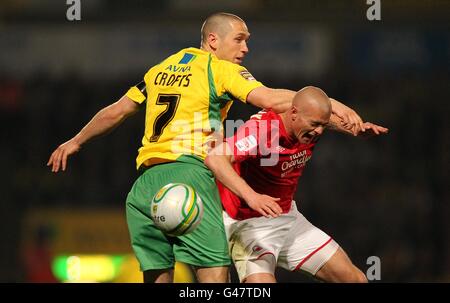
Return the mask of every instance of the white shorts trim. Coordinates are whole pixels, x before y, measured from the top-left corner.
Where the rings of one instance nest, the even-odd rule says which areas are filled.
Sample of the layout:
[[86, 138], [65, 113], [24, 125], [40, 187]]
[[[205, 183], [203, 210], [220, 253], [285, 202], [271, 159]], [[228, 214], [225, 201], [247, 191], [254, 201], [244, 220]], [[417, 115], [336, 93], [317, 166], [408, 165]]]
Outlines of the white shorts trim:
[[267, 273], [274, 274], [276, 265], [291, 271], [302, 270], [314, 275], [331, 257], [337, 250], [339, 246], [333, 239], [321, 230], [310, 223], [297, 209], [295, 201], [293, 201], [290, 211], [276, 218], [257, 217], [244, 220], [233, 220], [224, 210], [223, 214], [225, 227], [229, 243], [230, 253], [236, 267], [241, 282], [251, 274], [260, 273]]
[[324, 244], [319, 247], [314, 251], [307, 256], [295, 267], [294, 271], [302, 270], [308, 272], [314, 276], [322, 267], [335, 253], [340, 246], [330, 237]]

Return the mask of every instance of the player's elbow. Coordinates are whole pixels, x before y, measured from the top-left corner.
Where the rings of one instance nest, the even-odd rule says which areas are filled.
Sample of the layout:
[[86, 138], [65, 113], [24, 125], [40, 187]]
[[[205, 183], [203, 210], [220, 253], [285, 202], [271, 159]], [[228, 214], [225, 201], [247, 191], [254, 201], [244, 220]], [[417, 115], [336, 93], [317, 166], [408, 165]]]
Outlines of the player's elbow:
[[214, 163], [217, 161], [214, 161], [214, 158], [215, 156], [211, 154], [210, 154], [208, 155], [207, 155], [204, 161], [204, 163], [210, 170], [214, 172], [215, 167]]
[[120, 122], [137, 112], [139, 110], [139, 106], [136, 103], [126, 96], [123, 96], [120, 100], [103, 109], [105, 119], [106, 119], [114, 123]]
[[220, 154], [214, 153], [218, 151], [217, 150], [213, 150], [213, 152], [209, 153], [206, 158], [205, 157], [204, 164], [216, 175], [217, 175], [223, 167], [229, 163], [230, 161], [229, 157]]
[[125, 113], [124, 113], [116, 108], [115, 109], [112, 105], [101, 110], [100, 113], [102, 120], [106, 122], [104, 123], [110, 124], [114, 124], [121, 120], [125, 117]]
[[204, 163], [212, 172], [216, 174], [227, 165], [230, 165], [234, 159], [230, 150], [229, 149], [228, 145], [226, 143], [222, 143], [217, 146], [211, 150], [209, 152], [206, 157], [204, 161]]

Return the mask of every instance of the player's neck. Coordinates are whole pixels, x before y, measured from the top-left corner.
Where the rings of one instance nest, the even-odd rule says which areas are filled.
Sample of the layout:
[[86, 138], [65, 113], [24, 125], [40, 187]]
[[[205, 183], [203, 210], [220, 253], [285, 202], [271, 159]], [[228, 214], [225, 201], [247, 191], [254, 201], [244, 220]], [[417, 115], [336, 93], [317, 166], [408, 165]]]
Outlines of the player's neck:
[[201, 44], [200, 49], [206, 52], [208, 52], [214, 55], [215, 55], [215, 52], [209, 45]]

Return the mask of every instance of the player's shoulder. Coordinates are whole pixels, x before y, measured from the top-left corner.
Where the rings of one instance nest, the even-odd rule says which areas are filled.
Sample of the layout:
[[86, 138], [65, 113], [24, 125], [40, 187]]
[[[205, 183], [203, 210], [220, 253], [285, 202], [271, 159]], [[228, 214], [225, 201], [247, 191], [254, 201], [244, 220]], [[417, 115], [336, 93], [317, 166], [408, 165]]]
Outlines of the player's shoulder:
[[262, 110], [257, 113], [252, 115], [242, 126], [243, 129], [251, 129], [255, 131], [257, 131], [261, 128], [266, 128], [267, 122], [268, 119], [269, 121], [268, 113], [266, 110]]
[[263, 119], [264, 116], [264, 119], [267, 113], [267, 111], [263, 109], [263, 110], [260, 111], [255, 114], [254, 114], [250, 116], [250, 120], [254, 120], [258, 121], [262, 119]]
[[180, 66], [185, 65], [189, 65], [194, 62], [199, 62], [198, 58], [202, 58], [202, 57], [206, 58], [208, 57], [208, 53], [197, 48], [191, 47], [187, 48], [185, 48], [178, 51], [170, 55], [164, 59], [159, 63], [152, 67], [172, 65]]
[[253, 115], [250, 118], [246, 123], [247, 127], [256, 129], [260, 132], [265, 133], [278, 133], [280, 128], [280, 116], [271, 110], [266, 110], [264, 109]]
[[216, 57], [217, 56], [211, 54], [211, 63], [222, 67], [229, 68], [239, 68], [240, 65], [234, 63], [227, 60], [220, 59]]
[[188, 64], [195, 60], [198, 56], [206, 55], [205, 52], [199, 49], [192, 47], [188, 47], [190, 48], [186, 48], [179, 50], [179, 51], [172, 54], [165, 58], [160, 64], [168, 63], [175, 64]]
[[260, 121], [265, 120], [278, 120], [278, 114], [277, 114], [271, 110], [268, 110], [264, 109], [262, 110], [261, 110], [257, 113], [252, 115], [250, 118], [250, 120]]
[[170, 55], [157, 64], [153, 66], [148, 70], [147, 74], [149, 75], [153, 72], [158, 72], [162, 70], [174, 71], [185, 70], [187, 66], [191, 65], [194, 62], [198, 62], [202, 60], [197, 58], [208, 58], [208, 53], [197, 48], [192, 47], [188, 47], [180, 50]]

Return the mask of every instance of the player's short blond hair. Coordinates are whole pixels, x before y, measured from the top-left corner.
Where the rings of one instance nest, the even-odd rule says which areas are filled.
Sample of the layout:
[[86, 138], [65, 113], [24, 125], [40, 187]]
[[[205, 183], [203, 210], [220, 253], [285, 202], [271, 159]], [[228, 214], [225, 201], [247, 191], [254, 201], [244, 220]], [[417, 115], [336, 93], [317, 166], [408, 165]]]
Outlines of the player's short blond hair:
[[201, 29], [201, 44], [205, 43], [209, 34], [212, 33], [216, 33], [220, 36], [223, 37], [231, 28], [229, 24], [230, 21], [237, 21], [245, 23], [243, 19], [236, 15], [224, 12], [221, 12], [210, 15], [204, 22]]

